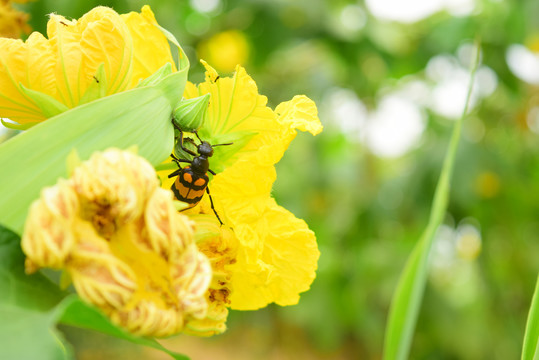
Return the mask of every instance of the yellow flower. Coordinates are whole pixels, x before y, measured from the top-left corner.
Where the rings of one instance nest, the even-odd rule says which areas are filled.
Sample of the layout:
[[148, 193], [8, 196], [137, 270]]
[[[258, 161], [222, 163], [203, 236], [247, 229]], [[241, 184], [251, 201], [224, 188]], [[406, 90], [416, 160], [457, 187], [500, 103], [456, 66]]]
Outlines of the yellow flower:
[[117, 324], [136, 334], [144, 336], [169, 336], [182, 330], [187, 322], [206, 317], [208, 305], [205, 296], [212, 277], [211, 266], [206, 256], [199, 251], [194, 241], [194, 223], [175, 209], [171, 192], [160, 188], [154, 169], [146, 160], [127, 151], [110, 149], [102, 153], [95, 153], [90, 159], [75, 169], [69, 180], [61, 180], [54, 186], [43, 190], [40, 198], [31, 205], [22, 239], [22, 247], [27, 257], [26, 270], [30, 273], [41, 267], [64, 269], [69, 274], [78, 293], [84, 300], [100, 308]]
[[[156, 21], [149, 7], [144, 5], [140, 14], [136, 13], [120, 15], [108, 7], [96, 7], [78, 20], [68, 20], [59, 15], [51, 14], [47, 29], [48, 39], [38, 33], [32, 33], [25, 43], [20, 40], [0, 38], [0, 47], [3, 51], [0, 55], [0, 117], [8, 118], [21, 124], [43, 121], [46, 117], [41, 110], [24, 92], [20, 86], [46, 94], [70, 108], [93, 99], [89, 90], [93, 90], [92, 86], [99, 85], [101, 96], [109, 95], [135, 87], [140, 80], [150, 75], [167, 63], [174, 65], [166, 37], [156, 26]], [[98, 72], [101, 66], [105, 76], [100, 76]]]
[[[31, 30], [30, 26], [27, 23], [29, 16], [28, 14], [19, 11], [12, 7], [11, 1], [7, 0], [2, 0], [0, 3], [0, 37], [16, 38], [20, 38], [22, 34], [28, 34]], [[19, 0], [13, 2], [27, 2]]]
[[237, 64], [244, 64], [248, 61], [249, 55], [249, 44], [244, 34], [237, 30], [228, 30], [214, 35], [210, 38], [200, 43], [198, 50], [200, 58], [206, 59], [210, 63], [214, 65], [219, 71], [228, 72], [233, 72]]
[[[255, 83], [242, 67], [237, 67], [233, 77], [219, 78], [216, 71], [205, 63], [207, 69], [205, 82], [197, 86], [188, 83], [183, 97], [191, 98], [210, 93], [209, 119], [199, 131], [200, 137], [213, 143], [233, 141], [234, 145], [215, 148], [215, 154], [210, 160], [210, 167], [214, 170], [227, 166], [213, 178], [209, 184], [217, 212], [224, 222], [224, 226], [219, 227], [206, 196], [197, 207], [184, 212], [190, 214], [203, 213], [213, 219], [215, 226], [214, 232], [196, 242], [212, 262], [214, 273], [214, 279], [207, 296], [211, 306], [207, 318], [192, 322], [186, 331], [206, 335], [224, 331], [227, 309], [254, 310], [274, 302], [280, 305], [292, 305], [298, 302], [300, 293], [308, 290], [315, 276], [319, 254], [314, 233], [310, 230], [305, 222], [277, 204], [271, 196], [271, 187], [276, 178], [275, 165], [280, 159], [299, 129], [317, 135], [322, 129], [315, 104], [305, 96], [298, 96], [279, 105], [274, 111], [266, 106], [267, 99], [259, 94]], [[227, 151], [236, 145], [242, 148], [233, 155], [226, 155]], [[169, 187], [172, 181], [163, 176], [163, 187]], [[191, 215], [198, 224], [201, 215]]]

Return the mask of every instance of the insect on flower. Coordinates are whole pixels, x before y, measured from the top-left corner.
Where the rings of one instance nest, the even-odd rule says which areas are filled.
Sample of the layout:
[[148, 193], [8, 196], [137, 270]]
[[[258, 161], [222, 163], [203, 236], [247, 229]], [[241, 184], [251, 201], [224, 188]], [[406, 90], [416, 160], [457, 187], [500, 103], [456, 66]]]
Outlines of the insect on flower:
[[[183, 141], [183, 130], [172, 121], [173, 125], [179, 132], [179, 144], [182, 150], [195, 157], [191, 160], [177, 158], [173, 153], [171, 156], [179, 168], [168, 176], [168, 178], [177, 177], [171, 187], [171, 189], [177, 199], [188, 204], [190, 208], [196, 206], [201, 200], [206, 190], [210, 200], [211, 207], [221, 225], [224, 225], [214, 207], [213, 201], [208, 186], [209, 179], [207, 175], [207, 171], [216, 176], [216, 173], [209, 168], [209, 159], [213, 154], [213, 147], [217, 146], [232, 145], [232, 143], [218, 144], [212, 145], [208, 142], [201, 139], [196, 131], [193, 132], [201, 143], [197, 145], [197, 153], [185, 147]], [[191, 164], [181, 168], [180, 162]]]

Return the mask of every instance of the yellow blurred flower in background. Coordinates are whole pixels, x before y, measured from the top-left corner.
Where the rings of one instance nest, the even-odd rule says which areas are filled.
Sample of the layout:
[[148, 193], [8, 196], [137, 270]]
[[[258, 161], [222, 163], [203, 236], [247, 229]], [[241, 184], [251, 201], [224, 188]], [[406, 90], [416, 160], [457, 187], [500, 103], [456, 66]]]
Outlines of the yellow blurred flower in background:
[[69, 275], [77, 292], [85, 301], [98, 307], [117, 324], [138, 335], [157, 337], [169, 336], [180, 332], [189, 320], [206, 317], [208, 306], [205, 295], [212, 277], [211, 266], [206, 256], [199, 251], [194, 241], [194, 223], [174, 209], [172, 192], [160, 188], [154, 168], [144, 159], [127, 151], [111, 149], [95, 154], [87, 161], [78, 166], [68, 180], [60, 179], [56, 185], [43, 190], [40, 198], [31, 205], [21, 244], [26, 257], [26, 271], [31, 273], [42, 267], [64, 269]]
[[204, 59], [219, 71], [224, 72], [232, 72], [238, 64], [245, 64], [248, 62], [250, 49], [249, 44], [245, 35], [243, 32], [236, 30], [230, 30], [218, 33], [200, 43], [197, 50], [199, 54], [200, 58]]
[[[243, 68], [238, 66], [233, 77], [219, 77], [216, 71], [204, 62], [207, 69], [205, 81], [197, 86], [188, 82], [184, 98], [192, 98], [211, 93], [208, 120], [199, 131], [201, 138], [215, 143], [236, 138], [235, 142], [241, 142], [242, 136], [248, 138], [246, 145], [226, 161], [226, 169], [214, 176], [209, 184], [217, 212], [225, 224], [221, 228], [211, 209], [208, 197], [204, 197], [199, 205], [185, 212], [199, 222], [201, 214], [207, 214], [204, 221], [213, 223], [214, 231], [196, 242], [213, 264], [214, 278], [207, 297], [211, 305], [206, 319], [192, 321], [186, 330], [197, 334], [208, 335], [224, 331], [228, 307], [240, 310], [255, 310], [274, 302], [282, 306], [297, 304], [300, 293], [308, 290], [315, 276], [319, 254], [315, 236], [305, 222], [277, 204], [271, 196], [272, 185], [276, 178], [275, 164], [279, 161], [299, 130], [317, 135], [322, 129], [314, 102], [303, 95], [281, 104], [274, 110], [266, 106], [267, 98], [258, 94], [257, 86]], [[167, 173], [161, 172], [164, 187], [169, 188], [173, 180], [166, 178]], [[215, 157], [219, 158], [219, 151], [228, 151], [223, 147], [215, 148]], [[213, 161], [210, 165], [220, 166]]]
[[489, 171], [484, 171], [477, 175], [475, 179], [474, 188], [476, 194], [483, 198], [487, 199], [496, 197], [500, 192], [501, 188], [501, 184], [500, 177], [496, 173]]
[[[155, 25], [157, 24], [153, 14], [148, 6], [144, 6], [141, 12], [122, 15], [107, 7], [96, 7], [78, 20], [68, 20], [59, 15], [51, 14], [47, 27], [48, 39], [38, 33], [32, 33], [26, 42], [19, 40], [0, 38], [0, 47], [3, 51], [0, 55], [0, 117], [9, 119], [22, 124], [42, 121], [46, 118], [39, 106], [26, 95], [21, 86], [48, 95], [70, 108], [91, 100], [88, 96], [91, 86], [99, 86], [103, 96], [127, 90], [136, 86], [140, 80], [152, 74], [166, 63], [174, 64], [166, 37]], [[103, 66], [104, 78], [99, 78], [98, 69]]]
[[12, 5], [13, 2], [18, 3], [25, 3], [29, 0], [17, 0], [13, 1], [7, 0], [0, 0], [0, 37], [13, 38], [20, 38], [24, 34], [30, 33], [31, 27], [27, 23], [29, 15], [16, 9]]

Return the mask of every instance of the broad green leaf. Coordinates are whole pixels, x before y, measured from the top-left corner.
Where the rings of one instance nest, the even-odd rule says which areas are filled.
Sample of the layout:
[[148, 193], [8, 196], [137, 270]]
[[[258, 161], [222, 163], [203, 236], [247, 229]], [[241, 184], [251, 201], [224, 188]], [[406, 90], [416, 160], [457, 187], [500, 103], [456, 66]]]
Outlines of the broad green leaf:
[[55, 284], [39, 273], [30, 275], [26, 275], [24, 271], [24, 261], [25, 257], [20, 247], [20, 240], [19, 236], [0, 225], [0, 304], [23, 307], [37, 311], [49, 310], [59, 302], [65, 295]]
[[528, 317], [527, 322], [523, 344], [522, 355], [521, 360], [539, 360], [539, 275], [538, 278], [531, 304]]
[[467, 96], [466, 104], [461, 117], [455, 124], [453, 130], [449, 146], [435, 192], [432, 208], [427, 226], [419, 241], [416, 245], [409, 259], [401, 276], [392, 300], [386, 329], [384, 345], [384, 360], [407, 359], [409, 353], [427, 278], [429, 254], [434, 241], [436, 232], [442, 221], [447, 208], [450, 186], [450, 181], [455, 162], [456, 152], [458, 145], [463, 121], [468, 109], [475, 73], [479, 60], [480, 48], [478, 44], [476, 48], [477, 56], [471, 74], [471, 78]]
[[57, 318], [56, 311], [52, 310], [47, 312], [35, 311], [15, 306], [0, 304], [0, 317], [2, 320], [0, 323], [0, 359], [33, 359], [48, 360], [73, 359], [72, 352], [69, 346], [65, 346], [61, 340], [61, 336], [54, 326]]
[[186, 355], [173, 352], [165, 348], [155, 340], [150, 338], [137, 337], [112, 324], [106, 316], [99, 311], [83, 302], [78, 297], [74, 296], [65, 299], [62, 305], [62, 314], [59, 320], [63, 324], [97, 331], [119, 338], [141, 345], [148, 346], [162, 351], [168, 354], [178, 360], [190, 360]]
[[65, 295], [57, 286], [40, 274], [26, 275], [24, 271], [24, 256], [20, 248], [20, 240], [18, 236], [0, 225], [0, 320], [0, 359], [69, 359], [71, 351], [61, 343], [59, 334], [54, 327], [58, 315], [54, 307]]
[[141, 87], [99, 99], [90, 103], [71, 109], [40, 124], [0, 145], [0, 163], [2, 167], [2, 175], [0, 179], [0, 188], [3, 192], [0, 198], [0, 224], [21, 233], [28, 208], [32, 201], [36, 199], [43, 187], [53, 185], [59, 177], [66, 176], [66, 158], [74, 148], [84, 162], [93, 152], [113, 147], [124, 149], [134, 145], [138, 145], [138, 153], [155, 165], [167, 158], [173, 148], [174, 134], [171, 122], [172, 111], [180, 102], [187, 79], [187, 69], [168, 76], [153, 86]]

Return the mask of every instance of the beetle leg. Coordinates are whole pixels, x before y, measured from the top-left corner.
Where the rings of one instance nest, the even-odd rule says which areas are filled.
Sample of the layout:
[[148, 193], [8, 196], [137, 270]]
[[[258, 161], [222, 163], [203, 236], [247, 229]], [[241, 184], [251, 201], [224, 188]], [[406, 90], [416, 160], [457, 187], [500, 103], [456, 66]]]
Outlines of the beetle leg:
[[181, 166], [179, 169], [178, 169], [172, 173], [168, 175], [168, 178], [171, 178], [177, 176], [182, 170]]
[[173, 159], [180, 168], [181, 170], [181, 165], [178, 163], [182, 162], [187, 163], [192, 163], [192, 160], [183, 159], [179, 159], [173, 154], [171, 154], [172, 159]]
[[[186, 152], [193, 156], [197, 156], [198, 154], [189, 149], [185, 148], [183, 145], [183, 131], [173, 120], [171, 121], [174, 127], [179, 131], [180, 135], [180, 141], [179, 139], [181, 149]], [[198, 134], [194, 133], [197, 135], [198, 138]]]
[[214, 207], [214, 205], [211, 194], [210, 193], [209, 187], [206, 187], [206, 191], [209, 197], [210, 201], [211, 208], [213, 211], [215, 215], [220, 223], [221, 226], [224, 225], [216, 211]]

